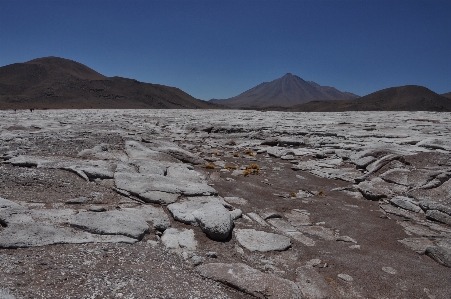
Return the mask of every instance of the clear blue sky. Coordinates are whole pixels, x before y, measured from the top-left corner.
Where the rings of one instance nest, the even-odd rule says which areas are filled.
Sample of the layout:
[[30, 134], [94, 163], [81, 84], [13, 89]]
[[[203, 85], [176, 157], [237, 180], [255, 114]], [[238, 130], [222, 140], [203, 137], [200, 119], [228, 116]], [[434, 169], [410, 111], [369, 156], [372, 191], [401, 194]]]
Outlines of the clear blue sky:
[[133, 78], [141, 81], [178, 87], [197, 98], [204, 99], [232, 97], [262, 82], [274, 80], [289, 72], [307, 80], [363, 95], [388, 87], [412, 84], [425, 86], [439, 93], [451, 92], [451, 1], [432, 0], [428, 1], [402, 0], [328, 0], [296, 1], [242, 0], [238, 1], [200, 0], [131, 1], [99, 0], [0, 0], [0, 66], [46, 56], [57, 56], [78, 61], [105, 75]]

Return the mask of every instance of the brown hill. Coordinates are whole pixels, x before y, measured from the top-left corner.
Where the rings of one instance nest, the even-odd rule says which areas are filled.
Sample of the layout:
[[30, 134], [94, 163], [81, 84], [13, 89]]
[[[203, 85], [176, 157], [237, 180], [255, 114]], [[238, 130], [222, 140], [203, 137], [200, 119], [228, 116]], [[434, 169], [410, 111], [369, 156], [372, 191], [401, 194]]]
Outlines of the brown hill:
[[442, 96], [446, 97], [451, 99], [451, 92], [446, 93], [442, 94]]
[[330, 100], [351, 99], [359, 96], [348, 92], [342, 92], [332, 87], [322, 86], [314, 82], [304, 80], [297, 76], [289, 73], [280, 78], [269, 82], [264, 82], [249, 90], [237, 96], [227, 99], [215, 100], [216, 103], [235, 108], [253, 107], [258, 108], [273, 106], [287, 107], [308, 102], [314, 100]]
[[26, 109], [30, 108], [69, 109], [83, 109], [87, 108], [104, 109], [138, 109], [143, 108], [147, 109], [158, 108], [217, 108], [221, 106], [196, 99], [178, 88], [155, 84], [139, 82], [135, 80], [118, 77], [107, 77], [80, 63], [71, 60], [55, 57], [45, 57], [22, 63], [17, 63], [0, 67], [0, 109]]
[[425, 87], [413, 85], [406, 85], [408, 86], [394, 87], [385, 89], [378, 91], [357, 99], [336, 101], [313, 101], [305, 104], [293, 106], [288, 109], [289, 111], [310, 112], [328, 112], [351, 111], [442, 111], [451, 111], [451, 100], [432, 91]]

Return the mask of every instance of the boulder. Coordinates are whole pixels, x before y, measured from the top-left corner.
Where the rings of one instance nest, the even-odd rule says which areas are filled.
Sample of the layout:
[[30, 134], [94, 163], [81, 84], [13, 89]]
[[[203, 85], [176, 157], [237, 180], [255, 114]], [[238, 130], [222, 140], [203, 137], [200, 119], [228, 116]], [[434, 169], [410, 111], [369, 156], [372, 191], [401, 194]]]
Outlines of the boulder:
[[233, 226], [233, 222], [230, 213], [221, 203], [212, 201], [214, 202], [209, 202], [203, 205], [199, 209], [195, 210], [192, 214], [200, 227], [205, 234], [209, 237], [214, 240], [223, 240], [227, 238], [232, 230]]

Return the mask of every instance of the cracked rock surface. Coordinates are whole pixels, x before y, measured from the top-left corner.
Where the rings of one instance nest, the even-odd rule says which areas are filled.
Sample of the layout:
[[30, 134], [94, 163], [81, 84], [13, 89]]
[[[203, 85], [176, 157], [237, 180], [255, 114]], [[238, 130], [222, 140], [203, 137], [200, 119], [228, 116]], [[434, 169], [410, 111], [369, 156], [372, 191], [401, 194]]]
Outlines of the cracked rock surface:
[[0, 111], [0, 298], [348, 298], [451, 298], [451, 122], [451, 113], [393, 112], [292, 113], [283, 112], [166, 110], [48, 110], [31, 112], [27, 111]]

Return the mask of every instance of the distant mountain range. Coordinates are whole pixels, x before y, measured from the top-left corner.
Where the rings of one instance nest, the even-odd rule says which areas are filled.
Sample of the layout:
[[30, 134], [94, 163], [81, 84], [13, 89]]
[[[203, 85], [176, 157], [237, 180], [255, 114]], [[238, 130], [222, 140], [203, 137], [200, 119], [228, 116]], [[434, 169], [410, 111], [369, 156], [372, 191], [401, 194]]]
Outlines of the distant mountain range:
[[76, 109], [93, 108], [102, 109], [109, 108], [113, 109], [168, 108], [207, 108], [214, 109], [222, 106], [196, 99], [178, 88], [155, 84], [139, 82], [135, 80], [118, 77], [107, 77], [80, 63], [71, 60], [55, 57], [45, 57], [22, 63], [17, 63], [0, 67], [0, 109], [27, 109], [31, 108], [68, 109]]
[[37, 58], [24, 63], [17, 63], [0, 67], [0, 109], [84, 109], [88, 108], [101, 109], [172, 109], [229, 109], [227, 108], [291, 111], [386, 111], [451, 111], [451, 92], [440, 95], [422, 86], [409, 85], [384, 89], [362, 97], [349, 92], [342, 92], [333, 87], [323, 86], [288, 73], [279, 79], [262, 83], [237, 96], [227, 99], [213, 99], [209, 101], [200, 100], [175, 87], [140, 82], [136, 80], [119, 77], [107, 77], [80, 63], [71, 60], [55, 57]]
[[332, 87], [322, 86], [314, 82], [304, 80], [297, 76], [287, 73], [286, 75], [270, 82], [264, 82], [234, 97], [227, 99], [213, 100], [214, 103], [218, 103], [233, 108], [260, 108], [273, 106], [288, 107], [295, 105], [301, 104], [316, 100], [340, 100], [357, 98], [358, 96], [349, 92], [342, 92]]
[[438, 94], [425, 87], [413, 85], [387, 88], [356, 99], [335, 101], [315, 101], [291, 107], [285, 110], [303, 112], [328, 112], [351, 111], [435, 111], [444, 112], [451, 111], [451, 98], [446, 97]]

